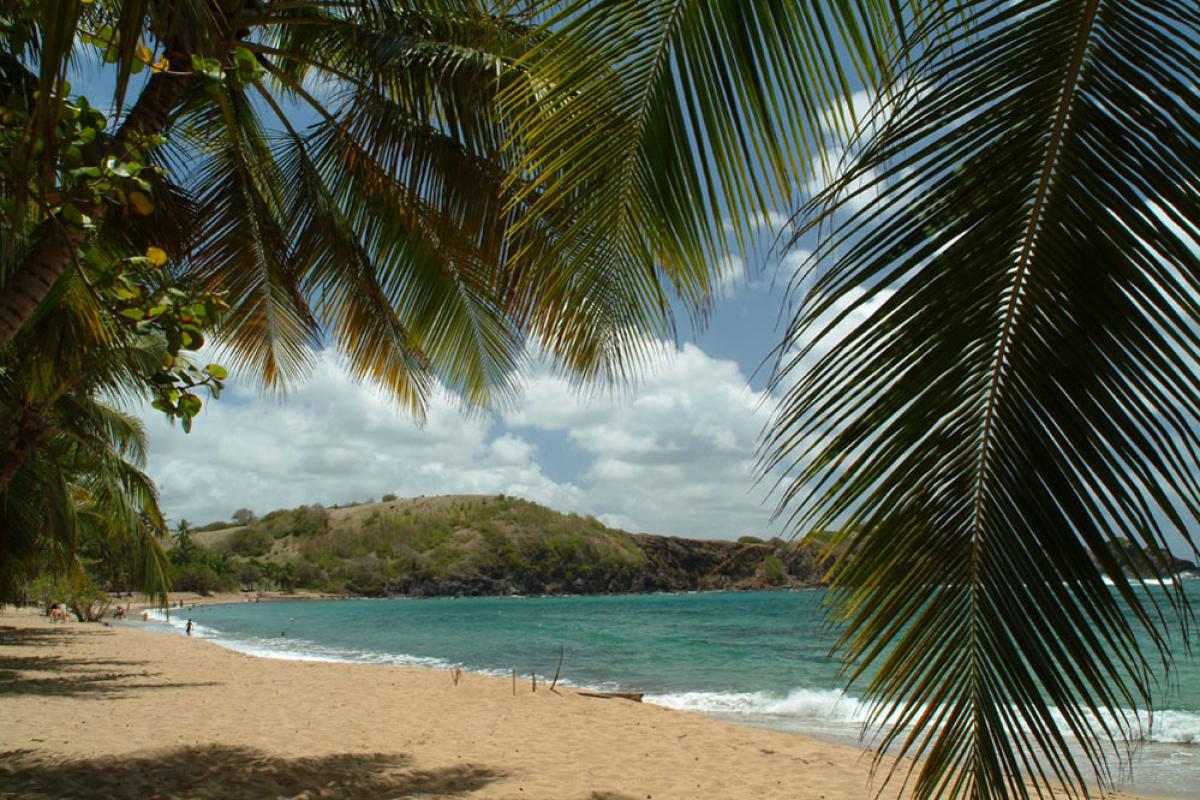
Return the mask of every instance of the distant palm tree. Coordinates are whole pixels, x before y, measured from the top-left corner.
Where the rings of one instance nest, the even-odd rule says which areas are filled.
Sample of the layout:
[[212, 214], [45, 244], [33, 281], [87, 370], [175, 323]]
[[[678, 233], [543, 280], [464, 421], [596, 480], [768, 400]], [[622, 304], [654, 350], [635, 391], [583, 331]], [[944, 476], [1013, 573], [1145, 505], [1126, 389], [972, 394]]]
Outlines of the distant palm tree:
[[0, 493], [0, 596], [11, 596], [22, 576], [42, 566], [67, 575], [82, 569], [77, 558], [85, 542], [103, 542], [108, 552], [123, 552], [130, 562], [125, 565], [146, 594], [165, 602], [169, 570], [157, 533], [164, 525], [154, 484], [142, 470], [147, 444], [141, 422], [137, 418], [87, 397], [63, 397], [50, 418], [57, 422], [22, 461]]
[[193, 547], [193, 537], [192, 539], [193, 528], [187, 519], [180, 519], [176, 526], [174, 536], [175, 546], [183, 553], [185, 560]]
[[[1074, 795], [1088, 795], [1086, 770], [1067, 745], [1077, 737], [1087, 766], [1107, 785], [1122, 737], [1135, 736], [1137, 722], [1119, 710], [1152, 703], [1156, 656], [1169, 660], [1170, 605], [1190, 616], [1180, 585], [1158, 597], [1124, 577], [1142, 557], [1169, 571], [1163, 552], [1171, 532], [1189, 542], [1200, 519], [1200, 188], [1200, 9], [1195, 2], [1132, 3], [1121, 0], [805, 3], [687, 0], [579, 0], [538, 5], [552, 17], [527, 62], [541, 82], [508, 89], [528, 170], [543, 176], [530, 203], [543, 212], [574, 210], [560, 241], [564, 249], [607, 248], [631, 267], [686, 273], [726, 256], [727, 240], [815, 184], [831, 184], [793, 218], [799, 230], [823, 235], [795, 284], [801, 303], [781, 348], [776, 417], [764, 440], [764, 468], [785, 473], [781, 508], [799, 532], [838, 526], [830, 598], [850, 681], [863, 681], [874, 723], [893, 723], [880, 743], [917, 757], [914, 789], [919, 797], [1023, 797], [1058, 780]], [[853, 63], [878, 100], [856, 128], [846, 93]], [[1139, 628], [1150, 636], [1150, 653], [1135, 638]]]

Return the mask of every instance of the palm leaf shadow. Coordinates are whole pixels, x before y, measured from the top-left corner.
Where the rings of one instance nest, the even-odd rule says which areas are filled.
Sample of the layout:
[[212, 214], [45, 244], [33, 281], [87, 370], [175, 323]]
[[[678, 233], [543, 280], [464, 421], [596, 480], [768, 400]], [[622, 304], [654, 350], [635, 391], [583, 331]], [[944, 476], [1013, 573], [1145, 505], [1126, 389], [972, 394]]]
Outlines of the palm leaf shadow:
[[412, 759], [402, 754], [347, 753], [295, 758], [277, 757], [252, 748], [217, 745], [198, 745], [129, 756], [105, 756], [89, 759], [66, 759], [26, 750], [0, 754], [0, 795], [27, 800], [104, 798], [108, 800], [135, 800], [185, 796], [194, 800], [309, 796], [308, 793], [333, 800], [365, 800], [369, 798], [418, 796], [427, 797], [456, 796], [477, 791], [502, 776], [501, 772], [480, 765], [460, 764], [433, 769], [412, 769]]

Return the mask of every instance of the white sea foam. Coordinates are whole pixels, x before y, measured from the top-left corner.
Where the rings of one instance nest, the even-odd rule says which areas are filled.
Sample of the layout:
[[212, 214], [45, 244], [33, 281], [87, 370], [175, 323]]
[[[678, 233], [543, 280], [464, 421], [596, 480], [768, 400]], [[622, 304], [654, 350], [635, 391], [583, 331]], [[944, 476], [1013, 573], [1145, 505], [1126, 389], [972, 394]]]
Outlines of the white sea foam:
[[[645, 701], [671, 708], [769, 724], [773, 723], [790, 728], [805, 726], [828, 728], [861, 727], [868, 718], [868, 706], [860, 700], [836, 689], [795, 688], [785, 694], [766, 692], [713, 692], [697, 691], [646, 695]], [[1150, 715], [1143, 711], [1128, 713], [1126, 717], [1132, 736], [1147, 742], [1170, 744], [1200, 744], [1200, 714], [1177, 710], [1162, 710]]]
[[[189, 617], [185, 614], [168, 614], [161, 610], [147, 610], [147, 614], [152, 621], [169, 627], [180, 632], [186, 632], [186, 627]], [[193, 626], [192, 635], [198, 638], [215, 638], [219, 635], [215, 630], [196, 623], [193, 618]]]
[[1153, 723], [1146, 738], [1150, 741], [1164, 743], [1179, 743], [1200, 745], [1200, 715], [1183, 711], [1166, 710], [1155, 713]]
[[859, 725], [867, 719], [867, 708], [861, 701], [838, 690], [797, 688], [784, 695], [768, 692], [711, 692], [697, 691], [646, 695], [646, 701], [674, 709], [733, 716], [793, 718], [799, 720]]

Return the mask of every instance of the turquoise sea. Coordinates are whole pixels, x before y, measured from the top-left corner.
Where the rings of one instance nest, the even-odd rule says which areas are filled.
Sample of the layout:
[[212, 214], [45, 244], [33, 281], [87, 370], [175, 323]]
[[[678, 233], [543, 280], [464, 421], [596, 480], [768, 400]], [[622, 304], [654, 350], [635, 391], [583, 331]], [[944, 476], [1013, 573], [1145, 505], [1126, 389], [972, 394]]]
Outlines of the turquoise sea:
[[[527, 682], [530, 671], [552, 677], [563, 647], [562, 677], [568, 685], [647, 692], [647, 702], [703, 713], [736, 722], [804, 733], [836, 741], [857, 742], [866, 710], [853, 693], [839, 690], [836, 662], [827, 658], [833, 635], [820, 622], [821, 591], [528, 598], [400, 599], [242, 603], [175, 610], [168, 625], [176, 632], [191, 616], [196, 634], [243, 652], [276, 658], [313, 659], [447, 668], [456, 664], [469, 671], [508, 675], [514, 666]], [[1153, 719], [1144, 718], [1144, 734], [1134, 756], [1131, 790], [1164, 797], [1200, 798], [1200, 654], [1179, 655], [1170, 681], [1162, 687]], [[1193, 584], [1192, 602], [1200, 613], [1200, 584]]]

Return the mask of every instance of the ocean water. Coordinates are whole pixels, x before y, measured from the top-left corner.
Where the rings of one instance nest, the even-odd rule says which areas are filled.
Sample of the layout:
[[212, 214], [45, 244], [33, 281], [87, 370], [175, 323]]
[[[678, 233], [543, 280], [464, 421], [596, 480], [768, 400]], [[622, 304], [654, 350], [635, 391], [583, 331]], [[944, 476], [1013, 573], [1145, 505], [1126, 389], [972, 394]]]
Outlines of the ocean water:
[[[867, 710], [851, 690], [843, 691], [837, 677], [838, 664], [827, 657], [834, 635], [821, 624], [821, 591], [526, 598], [399, 599], [241, 603], [174, 610], [169, 625], [178, 631], [190, 616], [195, 623], [194, 634], [246, 653], [278, 658], [326, 660], [443, 668], [458, 664], [465, 670], [507, 676], [514, 666], [526, 682], [531, 671], [552, 677], [563, 648], [562, 682], [575, 686], [646, 692], [646, 701], [742, 723], [804, 733], [835, 741], [858, 743]], [[1132, 760], [1132, 776], [1125, 788], [1162, 797], [1200, 798], [1200, 654], [1179, 654], [1171, 677], [1160, 689], [1153, 718], [1142, 715], [1143, 733]], [[1200, 582], [1189, 593], [1200, 596]], [[1149, 585], [1144, 591], [1165, 591]]]

